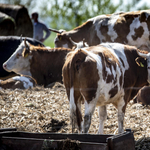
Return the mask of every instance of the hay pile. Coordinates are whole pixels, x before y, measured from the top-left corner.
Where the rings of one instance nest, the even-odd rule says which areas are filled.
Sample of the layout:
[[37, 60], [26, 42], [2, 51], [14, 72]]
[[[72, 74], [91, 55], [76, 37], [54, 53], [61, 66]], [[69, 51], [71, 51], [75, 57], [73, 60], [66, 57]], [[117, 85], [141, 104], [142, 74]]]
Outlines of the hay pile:
[[41, 149], [42, 150], [81, 150], [80, 146], [80, 142], [75, 140], [65, 139], [62, 140], [57, 142], [57, 146], [59, 147], [55, 148], [54, 148], [52, 144], [52, 141], [50, 141], [44, 140], [43, 145]]
[[[62, 84], [57, 83], [50, 88], [36, 87], [32, 89], [28, 90], [0, 90], [0, 115], [1, 113], [0, 126], [2, 128], [7, 128], [14, 127], [19, 128], [17, 129], [21, 131], [36, 132], [50, 132], [67, 133], [71, 133], [71, 127], [69, 119], [69, 104], [65, 90]], [[130, 128], [134, 131], [134, 135], [136, 142], [136, 149], [150, 149], [150, 116], [149, 118], [150, 110], [150, 106], [146, 107], [139, 104], [133, 104], [130, 102], [127, 107], [125, 118], [125, 122], [124, 124], [125, 128]], [[107, 120], [105, 124], [104, 133], [107, 134], [113, 134], [117, 131], [118, 127], [117, 120], [117, 115], [115, 107], [112, 105], [108, 105], [108, 115]], [[97, 133], [99, 124], [97, 107], [92, 119], [92, 123], [90, 127], [89, 133]]]

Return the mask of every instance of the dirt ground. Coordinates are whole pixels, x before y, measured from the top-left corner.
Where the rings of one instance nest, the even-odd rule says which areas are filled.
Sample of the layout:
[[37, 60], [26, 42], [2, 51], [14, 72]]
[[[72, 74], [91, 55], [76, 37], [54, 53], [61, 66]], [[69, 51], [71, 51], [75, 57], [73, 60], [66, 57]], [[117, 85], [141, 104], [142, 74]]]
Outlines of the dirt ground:
[[[69, 101], [68, 101], [65, 89], [63, 85], [59, 83], [56, 83], [49, 86], [49, 88], [38, 87], [32, 88], [34, 89], [22, 90], [18, 89], [14, 90], [6, 89], [8, 90], [0, 90], [0, 128], [9, 128], [16, 127], [19, 131], [23, 131], [44, 133], [48, 132], [67, 133], [71, 133], [71, 127], [69, 119]], [[150, 116], [149, 118], [150, 110], [150, 106], [143, 106], [140, 104], [135, 104], [131, 101], [128, 105], [126, 111], [124, 123], [124, 129], [130, 128], [134, 133], [136, 149], [139, 150], [143, 149], [148, 150], [150, 149]], [[117, 112], [114, 106], [110, 104], [107, 108], [107, 121], [105, 122], [104, 133], [107, 134], [112, 134], [117, 133], [118, 126], [117, 117]], [[89, 130], [89, 133], [96, 134], [98, 130], [99, 123], [97, 107], [92, 118], [92, 123]]]

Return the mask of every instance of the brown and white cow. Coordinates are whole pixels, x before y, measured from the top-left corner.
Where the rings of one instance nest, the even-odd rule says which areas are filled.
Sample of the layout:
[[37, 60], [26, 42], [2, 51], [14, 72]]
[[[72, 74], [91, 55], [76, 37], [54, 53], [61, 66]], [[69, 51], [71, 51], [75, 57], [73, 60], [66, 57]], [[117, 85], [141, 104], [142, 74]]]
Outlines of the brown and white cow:
[[67, 47], [72, 48], [73, 44], [70, 42], [69, 37], [71, 37], [73, 41], [78, 42], [82, 41], [84, 38], [86, 43], [90, 46], [97, 45], [103, 42], [116, 42], [135, 46], [140, 49], [144, 49], [150, 51], [150, 10], [144, 10], [140, 11], [137, 11], [112, 14], [104, 15], [100, 15], [95, 17], [88, 20], [80, 26], [77, 27], [69, 31], [60, 31], [49, 29], [58, 33], [57, 36], [55, 40], [55, 47]]
[[139, 90], [137, 94], [133, 99], [134, 103], [141, 103], [143, 105], [150, 105], [150, 86], [145, 86], [143, 87]]
[[3, 64], [3, 68], [7, 71], [11, 72], [12, 71], [18, 74], [23, 75], [28, 75], [32, 77], [36, 80], [38, 85], [42, 85], [46, 86], [51, 83], [54, 82], [62, 82], [62, 68], [64, 64], [65, 60], [65, 58], [68, 52], [72, 51], [71, 49], [61, 48], [55, 48], [51, 49], [44, 47], [38, 46], [34, 46], [25, 41], [23, 41], [9, 59]]
[[[137, 103], [142, 103], [144, 105], [150, 105], [150, 86], [145, 86], [143, 87], [139, 90], [137, 94], [133, 99], [134, 103], [139, 102]], [[138, 58], [138, 60], [136, 60], [138, 65], [142, 67], [144, 67], [143, 60], [142, 60]], [[140, 54], [141, 57], [148, 60], [150, 57], [148, 54]], [[148, 69], [150, 75], [150, 66], [148, 66]], [[147, 79], [150, 80], [150, 78]]]
[[15, 88], [22, 89], [26, 89], [30, 88], [35, 87], [37, 83], [36, 82], [34, 79], [28, 76], [17, 76], [4, 80], [0, 80], [0, 88], [5, 89], [17, 89]]
[[[136, 95], [138, 90], [144, 85], [148, 84], [147, 79], [150, 82], [147, 69], [147, 62], [149, 67], [150, 65], [149, 59], [145, 59], [137, 54], [141, 54], [136, 47], [132, 46], [125, 45], [117, 43], [105, 43], [98, 45], [84, 48], [68, 53], [65, 64], [64, 63], [62, 74], [63, 72], [63, 80], [66, 90], [68, 98], [70, 102], [70, 117], [72, 125], [72, 132], [74, 132], [75, 126], [77, 124], [79, 132], [87, 133], [89, 129], [91, 123], [92, 115], [94, 111], [96, 106], [99, 106], [99, 119], [100, 123], [99, 126], [98, 133], [103, 133], [104, 123], [107, 117], [106, 104], [112, 103], [118, 110], [118, 131], [119, 133], [123, 132], [123, 122], [126, 108], [128, 101], [132, 99]], [[84, 99], [85, 109], [84, 119], [82, 122], [81, 105], [81, 100]], [[143, 67], [138, 66], [136, 63], [137, 58], [142, 59], [143, 63]], [[148, 52], [144, 51], [145, 55], [150, 55]]]

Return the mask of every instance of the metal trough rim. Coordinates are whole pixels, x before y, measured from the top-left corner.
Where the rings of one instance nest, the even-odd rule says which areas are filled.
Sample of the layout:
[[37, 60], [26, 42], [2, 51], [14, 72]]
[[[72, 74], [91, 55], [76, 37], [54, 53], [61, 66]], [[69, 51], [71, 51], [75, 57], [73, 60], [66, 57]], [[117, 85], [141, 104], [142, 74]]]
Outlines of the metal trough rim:
[[[126, 129], [126, 131], [122, 133], [116, 135], [110, 134], [80, 134], [76, 133], [72, 134], [68, 133], [41, 133], [29, 132], [21, 131], [17, 131], [17, 128], [4, 128], [0, 129], [0, 137], [5, 136], [5, 135], [10, 137], [12, 136], [10, 135], [16, 135], [11, 137], [16, 137], [20, 138], [23, 137], [21, 138], [25, 137], [30, 138], [45, 139], [49, 139], [52, 138], [52, 139], [54, 138], [55, 140], [55, 136], [57, 136], [56, 138], [57, 140], [59, 135], [60, 136], [59, 139], [64, 139], [68, 137], [69, 136], [72, 140], [72, 136], [73, 138], [74, 136], [78, 138], [79, 137], [90, 137], [86, 139], [89, 139], [91, 137], [99, 138], [100, 137], [104, 139], [106, 139], [106, 141], [99, 141], [102, 143], [106, 142], [111, 139], [112, 141], [115, 137], [115, 139], [122, 137], [124, 135], [126, 135], [130, 133], [132, 133], [134, 132], [130, 130], [132, 129]], [[46, 138], [44, 137], [44, 138], [41, 136], [48, 136], [50, 136]], [[96, 142], [94, 143], [98, 143], [100, 142]], [[21, 137], [20, 135], [21, 133]], [[93, 140], [92, 142], [94, 142]], [[18, 135], [20, 136], [17, 136]]]
[[29, 132], [15, 131], [6, 131], [4, 132], [0, 132], [0, 138], [3, 137], [20, 138], [37, 139], [46, 139], [61, 140], [69, 138], [69, 139], [73, 140], [77, 140], [81, 142], [85, 142], [98, 143], [107, 143], [107, 138], [111, 137], [114, 135], [96, 134], [75, 134], [59, 133], [33, 133]]
[[[17, 131], [17, 129], [15, 128], [10, 128], [10, 130], [8, 129], [4, 129], [2, 133], [2, 129], [0, 129], [0, 142], [1, 142], [5, 145], [10, 145], [16, 142], [20, 145], [19, 141], [23, 143], [25, 142], [27, 145], [28, 141], [30, 144], [29, 144], [30, 146], [32, 142], [37, 146], [41, 148], [46, 140], [49, 145], [52, 141], [55, 148], [56, 146], [57, 148], [59, 141], [65, 141], [66, 139], [73, 140], [78, 142], [79, 140], [79, 143], [82, 148], [82, 150], [90, 150], [90, 148], [93, 150], [93, 148], [97, 150], [116, 150], [116, 146], [117, 148], [117, 150], [121, 150], [119, 149], [118, 148], [118, 143], [122, 145], [123, 142], [127, 143], [127, 142], [131, 144], [132, 149], [128, 146], [127, 147], [125, 150], [135, 150], [134, 139], [133, 132], [129, 129], [128, 129], [124, 132], [120, 134], [115, 135], [103, 134], [80, 134], [56, 133], [36, 133]], [[1, 143], [0, 145], [1, 147]]]

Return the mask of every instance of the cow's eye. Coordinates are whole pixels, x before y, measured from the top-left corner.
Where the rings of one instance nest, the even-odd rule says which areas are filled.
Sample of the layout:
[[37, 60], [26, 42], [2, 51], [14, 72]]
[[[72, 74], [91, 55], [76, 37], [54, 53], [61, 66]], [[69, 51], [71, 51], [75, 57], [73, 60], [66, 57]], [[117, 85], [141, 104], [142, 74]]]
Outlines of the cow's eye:
[[20, 53], [19, 54], [18, 52], [16, 57], [18, 58], [22, 56]]

